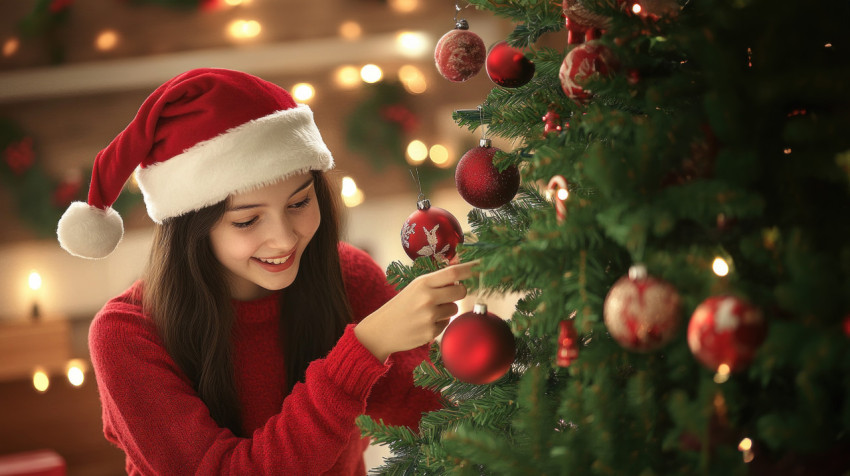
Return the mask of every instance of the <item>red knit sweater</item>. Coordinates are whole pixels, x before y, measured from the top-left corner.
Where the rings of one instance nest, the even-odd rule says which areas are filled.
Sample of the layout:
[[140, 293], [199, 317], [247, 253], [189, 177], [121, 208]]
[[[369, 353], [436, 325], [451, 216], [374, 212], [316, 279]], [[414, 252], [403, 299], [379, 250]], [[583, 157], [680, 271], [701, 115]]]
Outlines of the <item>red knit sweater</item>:
[[[216, 424], [190, 382], [166, 352], [151, 319], [141, 311], [139, 282], [106, 304], [91, 323], [89, 345], [102, 405], [105, 437], [126, 452], [126, 469], [129, 474], [216, 474], [359, 475], [366, 474], [362, 454], [369, 442], [360, 436], [353, 419], [364, 412], [389, 424], [417, 427], [422, 412], [439, 409], [438, 394], [413, 386], [412, 369], [427, 357], [427, 346], [392, 355], [382, 364], [357, 340], [351, 324], [325, 359], [316, 360], [308, 366], [305, 383], [297, 383], [289, 395], [283, 395], [284, 369], [278, 331], [278, 293], [252, 302], [234, 301], [237, 319], [234, 335], [234, 359], [243, 425], [250, 438], [239, 438]], [[348, 245], [339, 246], [346, 288], [357, 322], [375, 310], [395, 294], [387, 283], [383, 272], [367, 254]]]

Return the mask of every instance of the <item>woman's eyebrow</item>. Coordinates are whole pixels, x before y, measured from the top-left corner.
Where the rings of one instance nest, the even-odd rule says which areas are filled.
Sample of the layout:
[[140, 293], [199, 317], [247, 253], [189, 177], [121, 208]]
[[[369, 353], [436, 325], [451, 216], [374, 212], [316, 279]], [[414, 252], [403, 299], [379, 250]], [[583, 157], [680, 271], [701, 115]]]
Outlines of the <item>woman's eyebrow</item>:
[[[228, 212], [243, 210], [248, 209], [255, 208], [263, 206], [263, 204], [244, 204], [233, 207], [229, 207], [225, 210]], [[312, 177], [311, 177], [290, 194], [290, 198], [299, 192], [309, 187], [314, 182]]]

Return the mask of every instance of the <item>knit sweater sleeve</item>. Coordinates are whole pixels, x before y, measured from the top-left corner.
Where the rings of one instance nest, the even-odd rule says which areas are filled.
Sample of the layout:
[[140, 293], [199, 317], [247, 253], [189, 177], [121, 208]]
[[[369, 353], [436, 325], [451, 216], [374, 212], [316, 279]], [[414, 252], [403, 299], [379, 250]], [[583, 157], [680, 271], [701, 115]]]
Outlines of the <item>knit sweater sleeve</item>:
[[305, 383], [298, 383], [284, 401], [281, 412], [247, 438], [236, 437], [231, 431], [219, 427], [185, 376], [166, 352], [150, 319], [146, 318], [129, 291], [106, 305], [93, 321], [89, 335], [89, 344], [103, 409], [104, 431], [107, 438], [126, 452], [128, 473], [135, 474], [321, 474], [330, 469], [350, 442], [356, 416], [365, 412], [367, 398], [375, 383], [389, 369], [370, 354], [357, 340], [351, 324], [327, 357], [313, 362], [307, 369]]
[[[375, 419], [391, 425], [407, 426], [417, 431], [423, 412], [439, 410], [442, 406], [438, 393], [415, 386], [413, 379], [413, 369], [428, 359], [429, 344], [415, 349], [392, 354], [386, 362], [390, 367], [389, 371], [377, 381], [368, 399], [368, 405], [366, 413]], [[340, 248], [340, 253], [346, 287], [356, 320], [361, 320], [376, 310], [398, 293], [387, 281], [386, 274], [368, 254], [350, 245], [343, 244]]]

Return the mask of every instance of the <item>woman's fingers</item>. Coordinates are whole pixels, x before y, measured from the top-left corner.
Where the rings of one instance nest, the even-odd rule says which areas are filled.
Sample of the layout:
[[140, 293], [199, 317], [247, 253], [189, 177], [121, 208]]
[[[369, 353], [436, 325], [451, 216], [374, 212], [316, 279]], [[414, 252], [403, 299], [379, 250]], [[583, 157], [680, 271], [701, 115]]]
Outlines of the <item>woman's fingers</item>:
[[453, 283], [449, 285], [437, 288], [431, 289], [431, 295], [434, 303], [441, 304], [461, 300], [467, 296], [467, 288], [461, 283]]
[[454, 283], [460, 281], [471, 278], [474, 274], [472, 268], [481, 262], [477, 260], [469, 262], [450, 266], [431, 273], [427, 275], [427, 284], [432, 287], [443, 287]]

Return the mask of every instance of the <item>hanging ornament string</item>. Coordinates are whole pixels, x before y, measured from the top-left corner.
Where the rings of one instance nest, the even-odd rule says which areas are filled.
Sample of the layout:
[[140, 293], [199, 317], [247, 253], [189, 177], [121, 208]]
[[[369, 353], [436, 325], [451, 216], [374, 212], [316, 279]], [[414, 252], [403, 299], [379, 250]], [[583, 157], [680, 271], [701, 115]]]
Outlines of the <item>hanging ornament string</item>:
[[[419, 192], [417, 199], [417, 201], [423, 200], [425, 195], [422, 189], [418, 168], [409, 170], [411, 175], [414, 182], [418, 188]], [[415, 175], [413, 174], [415, 169]]]
[[477, 107], [479, 114], [480, 127], [482, 127], [482, 141], [486, 141], [487, 137], [488, 127], [485, 125], [483, 109], [483, 105], [480, 105]]

